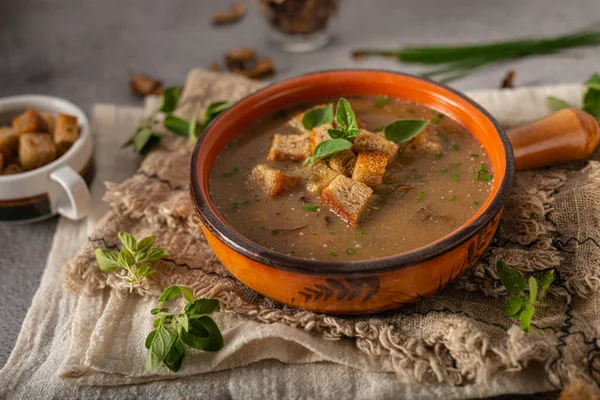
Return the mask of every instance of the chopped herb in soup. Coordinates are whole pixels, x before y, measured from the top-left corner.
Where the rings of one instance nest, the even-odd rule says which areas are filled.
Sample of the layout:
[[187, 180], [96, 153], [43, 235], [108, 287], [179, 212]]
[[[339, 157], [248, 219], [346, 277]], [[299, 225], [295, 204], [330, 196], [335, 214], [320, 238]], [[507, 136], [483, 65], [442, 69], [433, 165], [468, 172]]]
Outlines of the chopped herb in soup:
[[387, 98], [350, 97], [322, 104], [307, 105], [276, 114], [253, 125], [231, 142], [218, 157], [212, 170], [210, 184], [211, 198], [224, 219], [241, 234], [260, 245], [284, 254], [307, 259], [334, 262], [372, 259], [396, 255], [428, 244], [448, 234], [471, 218], [488, 197], [492, 185], [493, 173], [489, 160], [482, 146], [464, 127], [444, 115], [415, 103]]

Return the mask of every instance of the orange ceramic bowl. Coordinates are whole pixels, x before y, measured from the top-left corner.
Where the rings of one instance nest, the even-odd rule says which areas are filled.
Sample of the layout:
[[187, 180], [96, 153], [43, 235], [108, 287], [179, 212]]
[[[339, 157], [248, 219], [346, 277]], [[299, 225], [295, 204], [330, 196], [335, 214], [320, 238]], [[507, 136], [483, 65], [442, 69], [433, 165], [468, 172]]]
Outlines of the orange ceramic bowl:
[[[481, 107], [465, 96], [451, 89], [421, 78], [399, 73], [374, 70], [337, 70], [314, 73], [276, 83], [258, 91], [241, 100], [221, 115], [210, 125], [196, 145], [191, 162], [191, 196], [208, 242], [225, 267], [239, 280], [257, 292], [292, 307], [333, 314], [353, 314], [372, 313], [397, 308], [435, 294], [464, 273], [483, 253], [489, 244], [497, 228], [505, 199], [510, 189], [514, 173], [514, 158], [508, 137], [498, 123]], [[480, 210], [455, 231], [428, 245], [395, 256], [372, 260], [343, 263], [334, 263], [301, 259], [274, 252], [251, 241], [240, 234], [220, 216], [209, 197], [210, 173], [216, 158], [230, 140], [246, 127], [278, 110], [303, 102], [317, 102], [321, 100], [351, 95], [368, 96], [382, 95], [417, 102], [451, 117], [466, 127], [481, 143], [489, 156], [495, 175], [492, 192]]]

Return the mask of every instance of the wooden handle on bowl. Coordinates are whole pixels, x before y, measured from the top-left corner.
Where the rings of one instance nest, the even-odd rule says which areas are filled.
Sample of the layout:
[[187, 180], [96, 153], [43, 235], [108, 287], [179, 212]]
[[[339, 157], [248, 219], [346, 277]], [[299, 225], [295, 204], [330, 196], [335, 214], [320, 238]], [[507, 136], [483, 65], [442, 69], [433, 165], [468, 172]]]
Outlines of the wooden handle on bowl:
[[585, 159], [593, 153], [600, 140], [600, 128], [597, 121], [590, 115], [584, 111], [568, 108], [527, 124], [507, 131], [515, 156], [516, 170], [523, 170], [555, 165]]

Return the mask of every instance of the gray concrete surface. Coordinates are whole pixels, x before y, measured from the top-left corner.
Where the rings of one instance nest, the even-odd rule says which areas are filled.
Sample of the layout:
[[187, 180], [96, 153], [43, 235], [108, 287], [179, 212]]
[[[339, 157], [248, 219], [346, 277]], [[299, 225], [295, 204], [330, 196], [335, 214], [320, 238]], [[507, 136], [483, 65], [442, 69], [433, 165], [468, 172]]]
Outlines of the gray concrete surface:
[[[139, 100], [128, 94], [128, 72], [132, 70], [144, 72], [161, 78], [169, 84], [181, 84], [190, 67], [208, 67], [212, 62], [221, 60], [225, 49], [241, 46], [255, 47], [261, 55], [274, 58], [278, 71], [276, 80], [319, 69], [358, 67], [417, 72], [418, 68], [400, 65], [391, 60], [374, 59], [358, 63], [349, 58], [350, 50], [359, 47], [394, 47], [404, 44], [459, 43], [513, 38], [517, 36], [559, 34], [598, 22], [600, 15], [600, 2], [596, 0], [573, 0], [567, 3], [560, 0], [342, 0], [341, 13], [332, 26], [336, 40], [324, 50], [304, 55], [282, 53], [268, 45], [264, 23], [253, 2], [249, 0], [250, 12], [240, 24], [215, 28], [209, 23], [212, 12], [223, 8], [230, 1], [204, 0], [101, 0], [0, 0], [0, 96], [29, 93], [44, 93], [68, 98], [89, 111], [93, 103], [139, 104]], [[4, 365], [17, 337], [20, 326], [42, 273], [56, 223], [55, 219], [33, 225], [13, 227], [0, 226], [0, 290], [2, 301], [0, 312], [0, 366]], [[548, 57], [522, 60], [492, 67], [452, 84], [462, 90], [496, 87], [509, 67], [517, 70], [516, 83], [521, 86], [583, 81], [593, 72], [600, 72], [600, 48], [586, 48]]]

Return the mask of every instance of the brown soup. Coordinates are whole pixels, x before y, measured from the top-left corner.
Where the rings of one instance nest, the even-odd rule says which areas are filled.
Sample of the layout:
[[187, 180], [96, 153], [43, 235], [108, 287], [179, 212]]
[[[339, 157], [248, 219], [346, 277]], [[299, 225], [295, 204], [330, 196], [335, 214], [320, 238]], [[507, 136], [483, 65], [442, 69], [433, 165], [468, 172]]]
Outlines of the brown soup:
[[[462, 225], [475, 214], [488, 197], [492, 186], [492, 173], [489, 160], [480, 143], [462, 126], [453, 120], [421, 105], [401, 100], [358, 97], [347, 97], [367, 140], [375, 135], [383, 138], [382, 127], [400, 119], [418, 119], [428, 121], [427, 126], [414, 138], [399, 144], [399, 150], [381, 163], [382, 152], [368, 149], [372, 162], [357, 144], [364, 136], [351, 138], [354, 147], [345, 154], [352, 159], [346, 171], [330, 173], [334, 159], [325, 159], [310, 166], [303, 166], [302, 157], [294, 157], [304, 151], [305, 142], [287, 148], [288, 156], [274, 157], [271, 148], [278, 139], [274, 134], [293, 135], [295, 139], [308, 140], [313, 137], [299, 125], [297, 115], [319, 105], [305, 105], [275, 114], [253, 125], [236, 137], [218, 157], [211, 172], [210, 191], [212, 200], [225, 220], [245, 237], [266, 248], [296, 257], [321, 261], [342, 262], [388, 257], [418, 248], [438, 240]], [[322, 170], [327, 172], [325, 182], [319, 181]]]

